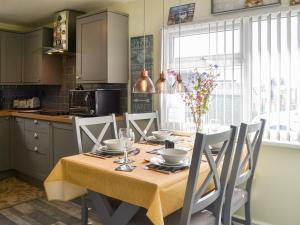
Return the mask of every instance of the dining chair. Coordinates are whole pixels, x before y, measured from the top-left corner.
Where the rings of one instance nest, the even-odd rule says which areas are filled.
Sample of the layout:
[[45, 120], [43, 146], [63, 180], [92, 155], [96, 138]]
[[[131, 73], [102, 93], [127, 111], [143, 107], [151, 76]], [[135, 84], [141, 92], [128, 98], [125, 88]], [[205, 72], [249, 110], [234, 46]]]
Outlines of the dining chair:
[[[140, 141], [145, 140], [147, 139], [147, 135], [151, 129], [158, 130], [160, 129], [159, 120], [159, 116], [158, 111], [154, 111], [156, 112], [144, 113], [137, 113], [135, 114], [125, 113], [126, 123], [127, 128], [131, 128], [132, 127], [140, 137]], [[142, 129], [140, 124], [139, 126], [137, 122], [141, 122], [140, 123], [144, 122], [145, 124], [148, 123], [147, 124], [144, 129]]]
[[[223, 214], [223, 225], [231, 225], [233, 221], [242, 224], [251, 225], [251, 195], [253, 179], [259, 154], [261, 146], [266, 120], [262, 119], [259, 123], [249, 125], [242, 123], [240, 127], [237, 143], [230, 176], [226, 192], [225, 199]], [[233, 214], [243, 206], [245, 210], [245, 219], [233, 217]]]
[[[79, 153], [83, 153], [85, 147], [82, 145], [86, 142], [83, 139], [85, 138], [91, 142], [92, 144], [91, 149], [88, 149], [88, 151], [94, 151], [98, 148], [101, 147], [101, 142], [108, 131], [109, 128], [112, 124], [112, 132], [113, 138], [117, 138], [117, 130], [116, 119], [114, 114], [112, 114], [108, 116], [94, 117], [82, 118], [78, 117], [74, 117], [73, 121], [79, 152]], [[95, 133], [99, 133], [99, 134], [96, 138]]]
[[[187, 185], [184, 198], [183, 208], [173, 213], [165, 218], [165, 225], [221, 225], [222, 209], [229, 175], [229, 171], [233, 156], [233, 148], [235, 141], [237, 127], [232, 126], [230, 130], [225, 131], [218, 133], [205, 135], [205, 134], [197, 133], [194, 145], [189, 174], [187, 180]], [[134, 224], [141, 224], [145, 225], [152, 224], [146, 217], [139, 214]], [[216, 156], [213, 156], [209, 146], [221, 143], [222, 147]], [[201, 173], [201, 166], [210, 167], [207, 176], [198, 178]], [[202, 185], [199, 185], [199, 179], [203, 179]], [[211, 210], [207, 210], [208, 206], [213, 206]], [[212, 189], [208, 192], [206, 191]]]

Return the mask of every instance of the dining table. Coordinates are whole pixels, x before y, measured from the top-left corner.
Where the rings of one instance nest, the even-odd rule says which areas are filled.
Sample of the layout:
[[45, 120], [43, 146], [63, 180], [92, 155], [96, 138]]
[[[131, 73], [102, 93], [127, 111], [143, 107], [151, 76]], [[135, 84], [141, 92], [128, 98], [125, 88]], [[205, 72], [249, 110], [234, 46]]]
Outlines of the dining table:
[[[106, 157], [93, 157], [87, 154], [80, 154], [60, 159], [47, 178], [44, 182], [45, 189], [48, 200], [59, 200], [68, 201], [86, 195], [91, 199], [98, 208], [97, 212], [103, 225], [109, 224], [122, 225], [130, 224], [130, 221], [141, 208], [146, 209], [146, 215], [151, 222], [155, 225], [164, 225], [164, 218], [183, 207], [183, 203], [187, 184], [189, 169], [181, 170], [174, 173], [166, 173], [152, 170], [146, 167], [146, 166], [153, 157], [159, 157], [158, 155], [152, 154], [153, 150], [163, 148], [163, 145], [144, 143], [137, 143], [133, 146], [141, 151], [138, 152], [140, 153], [129, 157], [135, 162], [132, 165], [136, 166], [132, 172], [116, 171], [117, 164], [115, 163], [116, 157], [104, 158]], [[201, 164], [201, 168], [198, 183], [202, 183], [210, 171], [210, 168], [205, 158]], [[191, 158], [193, 150], [193, 142], [189, 139], [184, 139], [176, 144], [176, 148], [181, 147], [189, 148], [188, 157]], [[118, 199], [121, 203], [118, 208], [113, 210], [107, 203], [107, 198]], [[214, 187], [213, 181], [207, 188], [207, 192], [211, 191]]]

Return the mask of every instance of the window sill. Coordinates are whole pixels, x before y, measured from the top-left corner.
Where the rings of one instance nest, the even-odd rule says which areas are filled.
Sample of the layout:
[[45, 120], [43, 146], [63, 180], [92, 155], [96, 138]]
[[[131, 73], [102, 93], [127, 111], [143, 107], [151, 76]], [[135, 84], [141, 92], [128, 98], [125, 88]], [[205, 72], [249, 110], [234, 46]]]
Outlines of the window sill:
[[264, 140], [262, 144], [263, 146], [278, 147], [282, 147], [292, 149], [296, 149], [300, 150], [300, 144], [296, 143], [285, 142], [279, 141], [274, 141]]

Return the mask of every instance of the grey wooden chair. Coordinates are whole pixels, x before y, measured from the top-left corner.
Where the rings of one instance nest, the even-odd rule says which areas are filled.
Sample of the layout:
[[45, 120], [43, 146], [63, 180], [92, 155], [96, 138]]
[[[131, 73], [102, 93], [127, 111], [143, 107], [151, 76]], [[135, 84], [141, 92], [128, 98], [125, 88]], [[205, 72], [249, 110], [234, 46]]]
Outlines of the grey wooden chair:
[[[114, 138], [118, 138], [117, 132], [117, 128], [115, 116], [113, 113], [112, 115], [99, 117], [90, 117], [86, 118], [74, 117], [73, 121], [79, 152], [79, 153], [83, 153], [83, 132], [87, 137], [93, 144], [92, 149], [88, 151], [94, 151], [98, 148], [101, 147], [101, 142], [104, 136], [107, 132], [111, 124], [112, 124]], [[100, 125], [104, 125], [98, 137], [97, 138], [89, 128], [89, 126], [102, 126]]]
[[[160, 128], [159, 119], [159, 115], [157, 111], [156, 112], [146, 113], [141, 113], [133, 114], [125, 113], [126, 123], [127, 128], [133, 128], [136, 132], [140, 137], [140, 141], [146, 140], [147, 139], [147, 135], [149, 132], [152, 126], [154, 125], [154, 130], [159, 130]], [[145, 129], [142, 130], [140, 126], [137, 123], [137, 121], [141, 121], [140, 122], [144, 121], [148, 121], [147, 126], [146, 124]]]
[[[231, 225], [233, 221], [244, 224], [251, 225], [251, 192], [253, 179], [260, 150], [266, 121], [263, 119], [259, 123], [248, 125], [243, 123], [241, 124], [233, 162], [230, 177], [227, 188], [223, 213], [223, 221], [224, 225]], [[245, 211], [245, 220], [233, 217], [234, 213], [242, 207], [244, 207]]]
[[[197, 133], [195, 141], [190, 169], [185, 194], [183, 208], [170, 215], [165, 218], [165, 225], [217, 225], [221, 224], [222, 208], [224, 200], [227, 183], [229, 175], [229, 171], [233, 156], [233, 148], [235, 141], [236, 131], [236, 127], [232, 126], [230, 130], [219, 133], [209, 135]], [[207, 162], [210, 168], [210, 170], [200, 187], [198, 187], [198, 180], [204, 155], [206, 156]], [[213, 156], [209, 146], [217, 143], [222, 143], [222, 146], [216, 157]], [[146, 217], [140, 214], [133, 224], [152, 224]], [[214, 189], [207, 193], [206, 194], [207, 189], [212, 182], [214, 183]], [[222, 166], [222, 171], [220, 175], [218, 171]], [[213, 206], [211, 210], [207, 210], [208, 206]]]
[[[78, 146], [79, 152], [80, 153], [87, 152], [82, 149], [84, 149], [83, 144], [83, 132], [87, 137], [93, 144], [91, 150], [90, 149], [87, 151], [93, 151], [100, 147], [101, 147], [101, 142], [105, 135], [108, 131], [109, 127], [112, 125], [113, 134], [116, 139], [117, 137], [117, 128], [115, 116], [114, 114], [113, 114], [109, 116], [95, 117], [90, 117], [86, 118], [74, 117], [73, 122], [74, 127]], [[91, 205], [92, 205], [90, 199], [86, 196], [82, 196], [81, 199], [81, 215], [82, 217], [81, 222], [83, 225], [87, 225], [88, 223], [88, 212]], [[89, 129], [90, 126], [101, 126], [104, 125], [99, 134], [98, 137], [95, 137], [94, 132]]]

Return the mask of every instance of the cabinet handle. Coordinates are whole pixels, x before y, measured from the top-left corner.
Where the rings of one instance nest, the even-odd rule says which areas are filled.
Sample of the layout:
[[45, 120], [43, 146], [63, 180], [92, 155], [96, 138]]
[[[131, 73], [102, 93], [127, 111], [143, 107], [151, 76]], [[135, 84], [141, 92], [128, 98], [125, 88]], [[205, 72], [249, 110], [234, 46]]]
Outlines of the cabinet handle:
[[34, 148], [34, 152], [38, 152], [38, 147], [36, 145]]
[[33, 124], [36, 124], [37, 126], [38, 122], [37, 120], [32, 121], [35, 123]]
[[81, 75], [77, 75], [76, 78], [77, 79], [81, 79]]
[[38, 133], [34, 133], [34, 138], [37, 139], [38, 139]]

